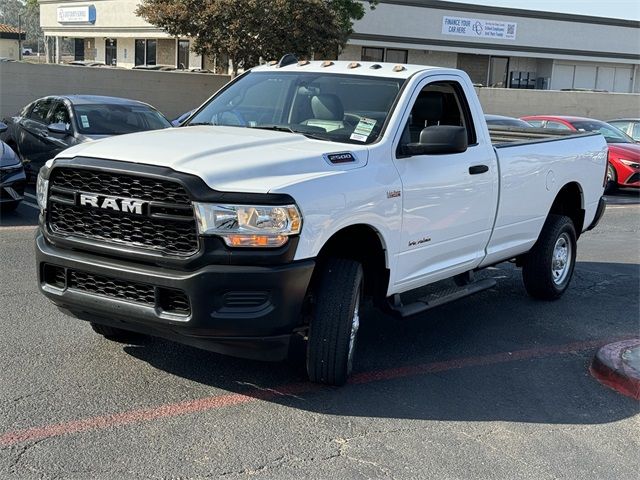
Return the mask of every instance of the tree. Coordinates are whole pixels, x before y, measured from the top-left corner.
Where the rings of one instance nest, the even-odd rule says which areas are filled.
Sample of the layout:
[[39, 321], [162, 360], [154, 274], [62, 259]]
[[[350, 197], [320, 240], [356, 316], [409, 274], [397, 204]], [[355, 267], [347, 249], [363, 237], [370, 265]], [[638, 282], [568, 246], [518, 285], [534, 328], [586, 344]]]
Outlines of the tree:
[[[201, 55], [216, 55], [231, 59], [234, 75], [241, 68], [249, 68], [259, 63], [260, 59], [276, 59], [287, 53], [294, 53], [300, 58], [310, 58], [316, 53], [338, 52], [345, 44], [352, 31], [353, 20], [361, 19], [366, 11], [364, 6], [356, 0], [143, 0], [135, 12], [150, 23], [164, 29], [170, 34], [176, 36], [187, 36], [194, 39], [193, 50]], [[376, 2], [372, 1], [368, 3], [372, 9]]]
[[27, 0], [26, 2], [22, 0], [2, 0], [0, 3], [0, 22], [18, 28], [20, 25], [26, 36], [26, 45], [37, 46], [38, 40], [42, 38], [42, 31], [40, 27], [39, 12], [39, 6], [37, 0]]

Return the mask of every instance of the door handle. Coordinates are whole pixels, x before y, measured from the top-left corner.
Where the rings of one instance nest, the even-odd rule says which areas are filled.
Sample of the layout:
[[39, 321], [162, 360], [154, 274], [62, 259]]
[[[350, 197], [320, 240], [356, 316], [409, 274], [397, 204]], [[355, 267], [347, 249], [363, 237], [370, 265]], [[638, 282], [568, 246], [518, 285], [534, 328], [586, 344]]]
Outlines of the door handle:
[[469, 168], [469, 174], [473, 175], [485, 173], [490, 169], [487, 165], [475, 165], [470, 167]]

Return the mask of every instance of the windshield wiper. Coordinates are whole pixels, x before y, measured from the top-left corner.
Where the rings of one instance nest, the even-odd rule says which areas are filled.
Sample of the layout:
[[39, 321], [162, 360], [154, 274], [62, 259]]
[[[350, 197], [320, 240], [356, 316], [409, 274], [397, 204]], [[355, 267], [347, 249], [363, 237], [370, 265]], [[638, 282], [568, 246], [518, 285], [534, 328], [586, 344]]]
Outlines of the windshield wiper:
[[211, 122], [192, 122], [194, 123], [190, 123], [180, 126], [201, 126], [203, 125], [214, 126], [215, 124]]
[[298, 134], [300, 134], [306, 137], [321, 140], [329, 140], [328, 138], [311, 132], [302, 131], [300, 130], [296, 130], [288, 126], [282, 125], [262, 125], [258, 126], [252, 127], [252, 128], [268, 130], [287, 132]]
[[268, 130], [280, 131], [294, 133], [300, 133], [302, 132], [297, 132], [290, 127], [282, 125], [258, 125], [260, 126], [250, 127], [252, 128]]

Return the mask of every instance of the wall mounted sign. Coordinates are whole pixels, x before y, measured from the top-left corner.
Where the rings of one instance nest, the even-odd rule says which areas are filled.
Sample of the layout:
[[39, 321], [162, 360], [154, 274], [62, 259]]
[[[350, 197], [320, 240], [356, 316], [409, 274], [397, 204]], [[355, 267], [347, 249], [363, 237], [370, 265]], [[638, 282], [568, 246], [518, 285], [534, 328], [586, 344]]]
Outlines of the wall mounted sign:
[[517, 23], [504, 21], [443, 16], [442, 33], [448, 35], [454, 35], [486, 39], [512, 40], [516, 40]]
[[57, 7], [57, 19], [58, 23], [78, 23], [93, 24], [96, 20], [96, 10], [94, 5], [84, 5], [86, 6], [68, 7]]

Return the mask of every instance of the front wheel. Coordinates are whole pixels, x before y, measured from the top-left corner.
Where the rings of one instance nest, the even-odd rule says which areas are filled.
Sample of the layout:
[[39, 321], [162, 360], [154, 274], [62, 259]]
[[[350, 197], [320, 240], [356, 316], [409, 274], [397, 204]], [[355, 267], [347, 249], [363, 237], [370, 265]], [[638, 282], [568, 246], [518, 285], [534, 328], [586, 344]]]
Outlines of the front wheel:
[[352, 369], [358, 331], [360, 323], [360, 305], [362, 300], [363, 282], [363, 269], [359, 262], [348, 259], [332, 259], [327, 261], [322, 268], [315, 297], [314, 307], [310, 327], [307, 348], [307, 372], [311, 381], [331, 385], [344, 385]]
[[523, 265], [522, 274], [525, 288], [529, 295], [535, 298], [546, 300], [554, 300], [562, 296], [569, 284], [574, 271], [577, 245], [575, 228], [570, 218], [562, 215], [549, 215], [544, 225], [541, 233], [536, 243], [527, 255]]

